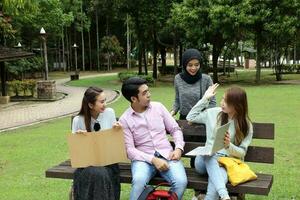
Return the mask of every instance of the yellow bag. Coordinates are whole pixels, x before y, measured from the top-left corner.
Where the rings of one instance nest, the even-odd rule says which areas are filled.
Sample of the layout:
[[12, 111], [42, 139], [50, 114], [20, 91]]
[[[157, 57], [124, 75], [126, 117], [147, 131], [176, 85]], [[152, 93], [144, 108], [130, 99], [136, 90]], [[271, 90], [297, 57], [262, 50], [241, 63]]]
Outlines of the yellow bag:
[[241, 183], [247, 182], [248, 181], [257, 179], [257, 175], [249, 168], [249, 166], [240, 160], [235, 158], [227, 157], [220, 157], [218, 160], [219, 163], [226, 168], [229, 180], [232, 185], [235, 186]]

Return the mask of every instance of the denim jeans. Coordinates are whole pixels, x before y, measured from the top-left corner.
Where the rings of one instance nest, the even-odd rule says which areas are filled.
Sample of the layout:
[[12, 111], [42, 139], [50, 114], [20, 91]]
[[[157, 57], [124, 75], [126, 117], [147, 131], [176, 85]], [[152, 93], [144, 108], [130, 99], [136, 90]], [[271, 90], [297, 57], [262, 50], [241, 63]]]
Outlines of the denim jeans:
[[[132, 179], [132, 187], [130, 195], [130, 200], [137, 200], [141, 193], [143, 192], [144, 188], [155, 174], [158, 172], [154, 165], [148, 163], [143, 161], [132, 161], [131, 165]], [[178, 199], [182, 199], [182, 197], [186, 188], [187, 184], [187, 179], [185, 170], [183, 165], [181, 161], [167, 161], [169, 165], [169, 169], [166, 171], [159, 172], [162, 178], [163, 177], [171, 186], [170, 192], [171, 191], [172, 191], [176, 193], [178, 197]]]
[[219, 200], [219, 195], [222, 199], [223, 198], [228, 196], [228, 192], [226, 186], [226, 184], [228, 180], [227, 172], [224, 168], [219, 166], [218, 159], [218, 158], [223, 155], [216, 154], [212, 156], [197, 156], [195, 160], [195, 168], [198, 173], [204, 175], [204, 174], [208, 174], [208, 183], [207, 192], [205, 198], [205, 200]]

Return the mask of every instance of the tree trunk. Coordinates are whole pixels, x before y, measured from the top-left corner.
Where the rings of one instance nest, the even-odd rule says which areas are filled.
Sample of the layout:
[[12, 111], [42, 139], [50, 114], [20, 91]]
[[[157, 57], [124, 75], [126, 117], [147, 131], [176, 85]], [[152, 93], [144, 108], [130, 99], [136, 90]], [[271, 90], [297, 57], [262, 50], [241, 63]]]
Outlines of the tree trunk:
[[91, 40], [90, 29], [88, 32], [88, 36], [89, 50], [89, 68], [91, 72], [92, 70], [92, 53], [91, 44]]
[[61, 37], [62, 43], [62, 58], [63, 64], [64, 72], [66, 72], [66, 68], [65, 53], [65, 46], [64, 42], [65, 44], [64, 37], [64, 29], [62, 26], [62, 39]]
[[141, 41], [138, 41], [138, 72], [139, 70], [138, 74], [141, 75], [142, 73], [142, 52], [143, 54], [142, 50], [142, 46]]
[[[81, 29], [82, 27], [81, 34], [81, 38], [82, 54], [82, 70], [85, 71], [85, 49], [84, 34], [84, 29], [83, 20], [81, 16]], [[82, 5], [83, 7], [82, 1], [81, 4], [81, 14], [83, 14], [83, 9]]]
[[70, 46], [68, 32], [68, 28], [66, 28], [65, 32], [66, 36], [65, 39], [66, 37], [66, 42], [67, 50], [68, 54], [67, 52], [67, 71], [71, 71], [70, 55], [71, 51], [70, 53], [70, 47], [69, 49]]
[[218, 71], [217, 67], [218, 63], [218, 58], [220, 54], [220, 52], [216, 47], [216, 45], [213, 45], [213, 81], [214, 83], [218, 83], [218, 74], [217, 69]]
[[59, 66], [59, 70], [61, 70], [61, 66], [62, 68], [61, 63], [62, 63], [61, 60], [62, 59], [61, 54], [61, 48], [60, 50], [61, 43], [60, 45], [61, 40], [58, 40], [58, 54]]
[[166, 72], [166, 50], [164, 46], [161, 46], [160, 51], [161, 49], [160, 54], [161, 52], [162, 66], [161, 65], [162, 68], [162, 72], [165, 76]]
[[275, 42], [275, 62], [276, 60], [275, 69], [276, 81], [281, 81], [282, 79], [281, 70], [280, 57], [278, 52], [278, 48], [277, 39]]
[[146, 59], [147, 55], [146, 56], [147, 53], [145, 43], [143, 43], [142, 52], [143, 59], [143, 63], [144, 67], [145, 75], [148, 75], [147, 62], [147, 57]]
[[288, 64], [289, 66], [290, 62], [290, 49], [288, 46], [286, 54], [286, 64]]
[[183, 50], [183, 46], [181, 42], [179, 45], [179, 65], [182, 66], [182, 60]]
[[69, 28], [69, 34], [68, 32], [69, 42], [69, 46], [68, 46], [70, 58], [70, 71], [72, 71], [74, 66], [73, 65], [73, 61], [72, 56], [73, 58], [72, 47], [71, 32], [71, 28]]
[[223, 74], [225, 77], [226, 73], [226, 59], [227, 49], [226, 49], [223, 54]]
[[179, 73], [178, 70], [178, 62], [177, 64], [178, 56], [178, 52], [177, 45], [178, 44], [174, 43], [174, 48], [173, 46], [174, 52], [173, 51], [174, 55], [174, 75], [178, 74]]
[[97, 9], [98, 11], [97, 7], [95, 12], [96, 18], [96, 35], [97, 39], [96, 37], [97, 45], [97, 70], [100, 71], [100, 60], [99, 55], [100, 57], [99, 53], [100, 55], [99, 40], [99, 28], [98, 24], [99, 26], [98, 22], [99, 23], [98, 17], [98, 13]]
[[272, 49], [270, 49], [269, 63], [269, 67], [272, 68], [273, 66], [273, 62], [272, 64], [273, 60], [273, 56]]
[[153, 78], [156, 79], [157, 79], [157, 39], [156, 32], [154, 32], [153, 49]]
[[260, 82], [261, 70], [261, 65], [260, 67], [261, 59], [261, 34], [259, 31], [256, 35], [256, 46], [257, 50], [256, 59], [256, 78], [255, 82], [258, 83]]
[[295, 38], [293, 52], [293, 64], [297, 64], [296, 59], [297, 61], [297, 55], [296, 57], [297, 53], [296, 46], [297, 48], [296, 36]]
[[236, 56], [236, 65], [237, 67], [241, 66], [241, 64], [239, 58], [239, 54], [240, 54], [239, 50], [238, 46], [239, 48], [238, 41], [236, 41], [235, 44], [237, 51], [234, 53], [236, 53], [235, 58]]
[[227, 67], [228, 73], [228, 77], [230, 77], [230, 68], [231, 62], [229, 57], [228, 62], [228, 69]]
[[129, 21], [129, 16], [127, 13], [126, 26], [127, 30], [126, 32], [126, 36], [127, 52], [127, 70], [131, 69], [130, 68], [131, 63], [130, 60], [130, 50], [131, 52], [130, 48], [131, 50], [130, 45], [130, 36]]

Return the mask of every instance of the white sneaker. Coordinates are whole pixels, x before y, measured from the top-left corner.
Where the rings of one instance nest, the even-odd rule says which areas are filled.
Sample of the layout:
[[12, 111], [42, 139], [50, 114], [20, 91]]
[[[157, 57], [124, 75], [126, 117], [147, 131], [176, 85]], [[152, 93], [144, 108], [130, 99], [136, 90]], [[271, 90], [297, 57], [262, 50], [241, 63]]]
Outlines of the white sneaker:
[[205, 194], [200, 194], [197, 196], [192, 196], [194, 197], [190, 200], [204, 200], [205, 196]]
[[222, 200], [230, 200], [230, 197], [228, 196], [226, 196], [221, 199]]
[[198, 198], [196, 196], [192, 196], [194, 197], [190, 200], [198, 200]]

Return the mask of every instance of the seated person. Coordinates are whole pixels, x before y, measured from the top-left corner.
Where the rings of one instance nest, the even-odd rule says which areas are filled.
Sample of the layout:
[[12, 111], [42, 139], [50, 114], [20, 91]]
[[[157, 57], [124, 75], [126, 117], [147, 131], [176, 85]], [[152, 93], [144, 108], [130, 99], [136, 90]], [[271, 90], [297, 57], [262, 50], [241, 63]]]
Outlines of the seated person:
[[[94, 167], [92, 166], [84, 168], [79, 168], [75, 170], [73, 183], [74, 193], [74, 200], [120, 200], [120, 186], [119, 169], [117, 163], [112, 165], [101, 167]], [[82, 104], [79, 114], [73, 119], [72, 128], [72, 133], [77, 134], [81, 134], [85, 132], [90, 132], [113, 128], [113, 126], [120, 126], [116, 123], [116, 119], [114, 110], [110, 108], [106, 108], [106, 99], [105, 94], [102, 89], [94, 87], [89, 87], [85, 92], [83, 97]]]
[[[150, 101], [150, 92], [145, 80], [137, 77], [132, 77], [125, 81], [122, 86], [122, 94], [130, 103], [130, 107], [124, 112], [120, 118], [120, 122], [124, 130], [125, 142], [127, 154], [128, 157], [131, 161], [132, 183], [132, 187], [130, 195], [130, 200], [137, 200], [140, 195], [143, 191], [145, 186], [157, 172], [171, 185], [171, 190], [177, 194], [178, 199], [182, 199], [187, 183], [187, 179], [184, 167], [180, 160], [184, 146], [183, 135], [181, 129], [165, 107], [160, 103]], [[172, 148], [167, 136], [166, 131], [168, 131], [173, 137], [175, 145], [175, 149]]]

